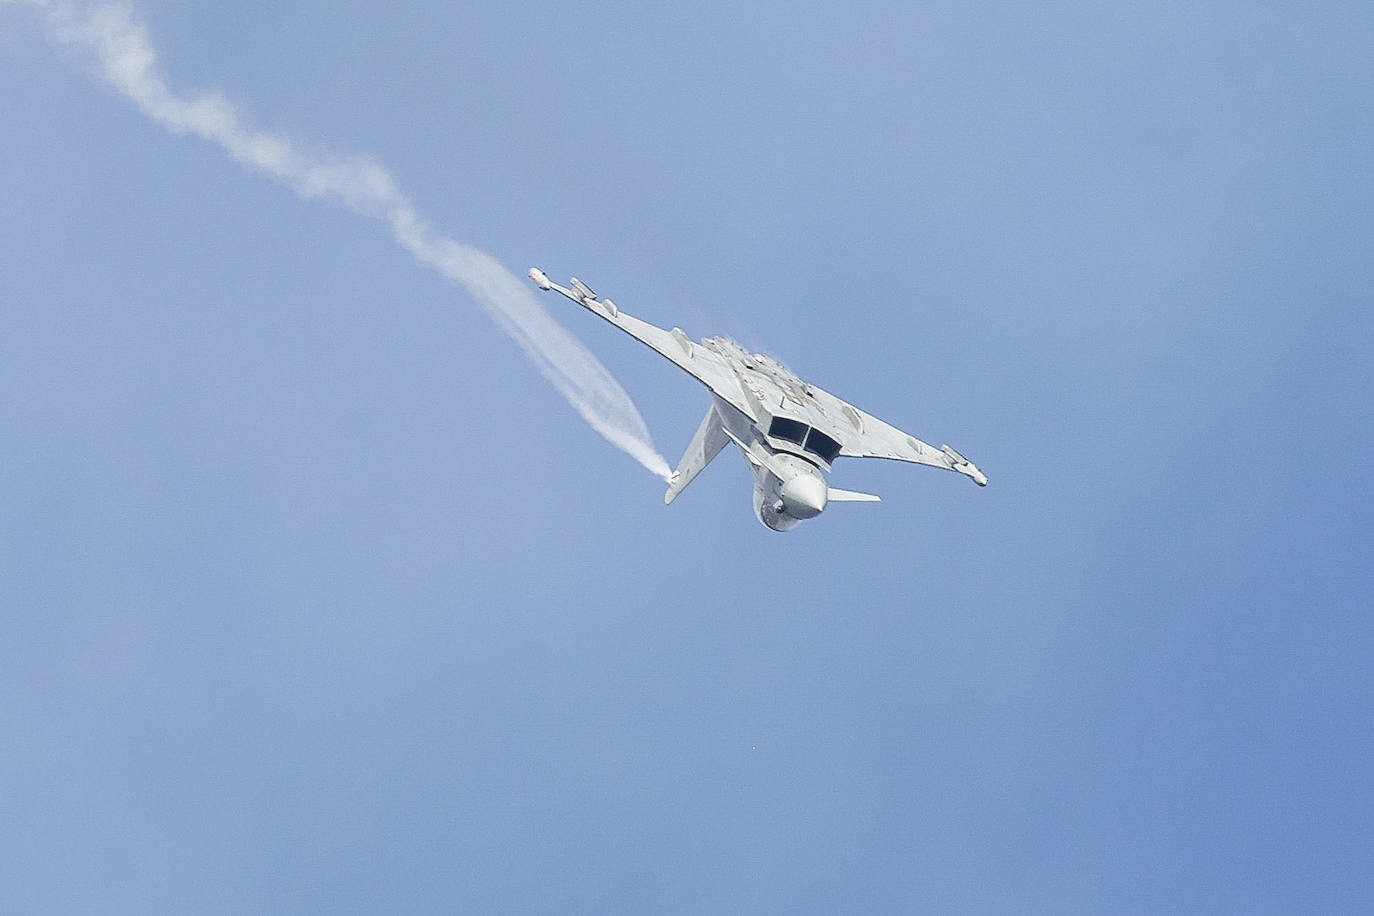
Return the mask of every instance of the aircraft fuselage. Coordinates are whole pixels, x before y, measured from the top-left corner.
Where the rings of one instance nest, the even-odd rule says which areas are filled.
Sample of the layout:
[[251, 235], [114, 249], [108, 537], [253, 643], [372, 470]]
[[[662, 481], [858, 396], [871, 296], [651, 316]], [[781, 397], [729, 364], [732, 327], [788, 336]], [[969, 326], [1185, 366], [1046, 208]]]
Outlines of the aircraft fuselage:
[[828, 485], [819, 464], [798, 455], [773, 448], [758, 423], [718, 397], [714, 399], [714, 411], [731, 438], [740, 448], [754, 476], [753, 506], [756, 517], [766, 526], [777, 531], [788, 531], [802, 521], [818, 516], [828, 505]]

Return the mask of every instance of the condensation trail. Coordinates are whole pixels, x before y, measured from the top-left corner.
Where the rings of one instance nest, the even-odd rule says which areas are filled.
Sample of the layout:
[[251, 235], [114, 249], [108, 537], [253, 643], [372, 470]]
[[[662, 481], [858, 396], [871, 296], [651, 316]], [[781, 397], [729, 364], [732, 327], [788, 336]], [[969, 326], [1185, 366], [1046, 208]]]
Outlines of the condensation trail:
[[381, 162], [364, 153], [343, 155], [306, 148], [280, 135], [254, 128], [240, 111], [218, 92], [176, 93], [168, 85], [145, 27], [129, 4], [107, 0], [0, 0], [0, 6], [34, 8], [57, 43], [91, 65], [95, 73], [135, 104], [142, 113], [175, 134], [199, 136], [220, 146], [235, 160], [286, 185], [303, 198], [330, 201], [389, 226], [394, 240], [417, 260], [463, 288], [536, 365], [542, 374], [598, 433], [665, 480], [670, 473], [633, 401], [600, 361], [543, 310], [528, 285], [486, 253], [442, 235], [422, 217]]

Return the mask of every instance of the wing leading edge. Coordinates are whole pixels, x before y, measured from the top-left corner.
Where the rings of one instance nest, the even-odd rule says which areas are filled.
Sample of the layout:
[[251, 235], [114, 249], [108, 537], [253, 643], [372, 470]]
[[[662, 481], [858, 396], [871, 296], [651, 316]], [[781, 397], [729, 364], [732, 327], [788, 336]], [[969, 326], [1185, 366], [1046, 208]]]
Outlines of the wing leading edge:
[[712, 351], [694, 342], [679, 328], [665, 330], [621, 311], [609, 298], [601, 299], [585, 284], [576, 278], [571, 279], [571, 289], [553, 283], [539, 268], [531, 268], [528, 275], [541, 289], [557, 291], [656, 351], [732, 405], [748, 414], [749, 408], [739, 381], [733, 370]]
[[937, 448], [909, 434], [817, 387], [812, 386], [813, 396], [821, 402], [827, 414], [843, 417], [847, 425], [843, 428], [841, 456], [865, 458], [879, 458], [919, 464], [958, 472], [968, 477], [981, 487], [987, 485], [987, 478], [974, 464], [947, 444]]

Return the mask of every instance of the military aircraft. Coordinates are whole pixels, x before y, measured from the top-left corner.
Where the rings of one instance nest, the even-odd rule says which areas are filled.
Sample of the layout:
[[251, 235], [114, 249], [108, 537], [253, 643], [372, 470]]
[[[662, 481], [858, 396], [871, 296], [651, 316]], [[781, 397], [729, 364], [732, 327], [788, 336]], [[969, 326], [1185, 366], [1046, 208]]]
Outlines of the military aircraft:
[[799, 378], [770, 357], [748, 351], [725, 337], [709, 337], [694, 342], [679, 328], [665, 330], [622, 312], [610, 298], [603, 299], [575, 276], [569, 289], [554, 283], [538, 268], [530, 268], [529, 276], [541, 290], [555, 290], [652, 348], [705, 385], [711, 391], [712, 403], [670, 480], [664, 502], [669, 505], [729, 442], [739, 447], [755, 476], [753, 504], [757, 518], [772, 530], [785, 531], [820, 514], [831, 502], [877, 502], [880, 497], [827, 486], [824, 475], [839, 456], [893, 459], [955, 471], [984, 487], [988, 479], [974, 464], [947, 444], [937, 449]]

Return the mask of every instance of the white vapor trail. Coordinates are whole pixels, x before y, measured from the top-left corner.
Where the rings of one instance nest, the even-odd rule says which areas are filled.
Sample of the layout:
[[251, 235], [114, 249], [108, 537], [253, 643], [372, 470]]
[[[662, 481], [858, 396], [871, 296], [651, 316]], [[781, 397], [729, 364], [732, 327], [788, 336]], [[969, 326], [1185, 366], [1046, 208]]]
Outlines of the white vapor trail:
[[422, 217], [384, 166], [366, 154], [342, 155], [309, 150], [282, 136], [254, 128], [234, 105], [217, 92], [178, 94], [169, 87], [145, 27], [128, 3], [109, 0], [0, 0], [0, 6], [23, 6], [37, 10], [55, 41], [91, 65], [97, 74], [136, 105], [141, 112], [176, 135], [195, 135], [219, 145], [235, 160], [288, 186], [302, 198], [330, 201], [388, 225], [396, 242], [419, 262], [464, 288], [592, 427], [655, 474], [666, 479], [671, 469], [655, 448], [647, 427], [630, 397], [597, 358], [543, 310], [528, 285], [486, 253], [442, 235]]

